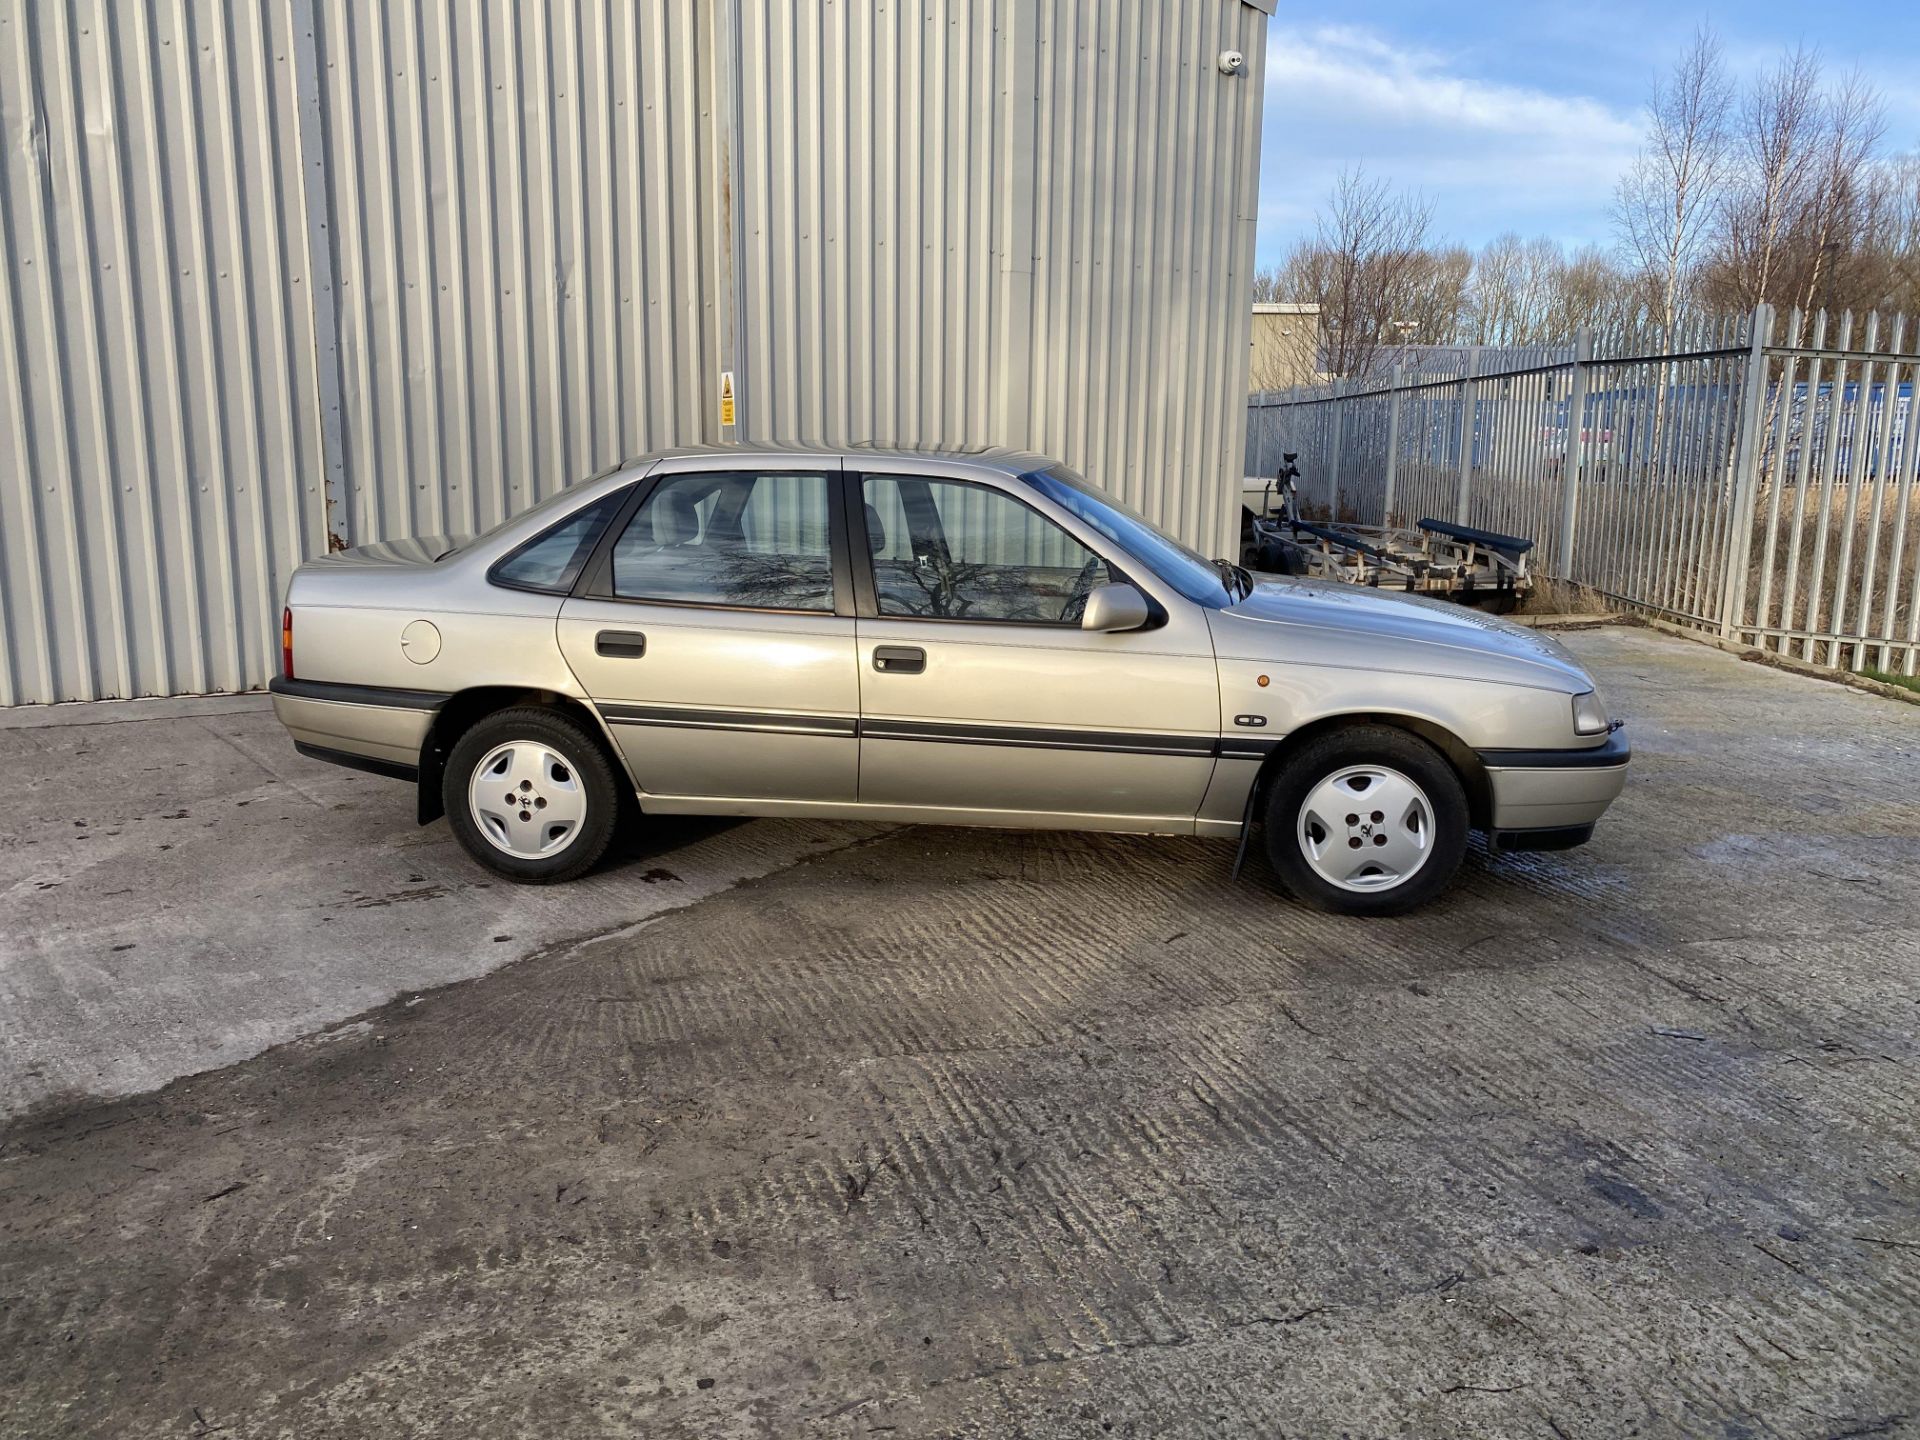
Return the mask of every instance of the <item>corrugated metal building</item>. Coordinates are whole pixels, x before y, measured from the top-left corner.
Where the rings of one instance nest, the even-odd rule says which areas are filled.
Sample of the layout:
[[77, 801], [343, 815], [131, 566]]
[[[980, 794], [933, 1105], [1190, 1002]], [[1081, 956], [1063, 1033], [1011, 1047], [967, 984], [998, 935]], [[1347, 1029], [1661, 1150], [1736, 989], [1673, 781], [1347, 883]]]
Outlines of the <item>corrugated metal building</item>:
[[[329, 0], [0, 0], [0, 704], [247, 689], [274, 667], [278, 595], [297, 562], [334, 544], [479, 528], [618, 458], [674, 443], [764, 437], [827, 443], [1006, 443], [1053, 453], [1214, 553], [1227, 547], [1239, 486], [1267, 0], [644, 0], [517, 5]], [[732, 374], [738, 424], [721, 426], [721, 377]]]

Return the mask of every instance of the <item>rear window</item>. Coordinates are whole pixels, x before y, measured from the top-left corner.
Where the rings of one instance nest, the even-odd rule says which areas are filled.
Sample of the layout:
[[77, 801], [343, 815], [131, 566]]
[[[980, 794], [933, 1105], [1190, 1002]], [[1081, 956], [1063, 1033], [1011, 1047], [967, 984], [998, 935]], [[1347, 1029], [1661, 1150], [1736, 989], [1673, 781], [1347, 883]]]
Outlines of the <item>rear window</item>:
[[467, 552], [493, 539], [510, 526], [518, 526], [531, 518], [549, 513], [560, 514], [579, 502], [579, 494], [584, 487], [616, 474], [634, 462], [623, 460], [554, 493], [526, 508], [517, 511], [495, 525], [476, 535], [459, 537], [459, 544], [435, 557], [437, 563]]
[[496, 564], [488, 576], [494, 583], [517, 589], [563, 594], [571, 589], [599, 537], [630, 491], [629, 486], [601, 498], [555, 524]]

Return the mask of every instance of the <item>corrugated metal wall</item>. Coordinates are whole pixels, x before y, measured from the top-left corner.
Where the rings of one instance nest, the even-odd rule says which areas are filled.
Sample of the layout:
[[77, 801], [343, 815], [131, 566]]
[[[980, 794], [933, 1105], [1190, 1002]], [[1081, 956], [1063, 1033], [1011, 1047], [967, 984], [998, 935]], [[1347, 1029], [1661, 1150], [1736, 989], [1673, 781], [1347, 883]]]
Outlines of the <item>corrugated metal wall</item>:
[[[481, 528], [618, 458], [671, 444], [761, 437], [839, 443], [1014, 444], [1053, 453], [1213, 552], [1228, 546], [1239, 483], [1265, 16], [1242, 0], [1117, 4], [1093, 0], [648, 0], [648, 4], [182, 0], [0, 1], [0, 703], [227, 690], [261, 684], [274, 667], [278, 596], [293, 565], [328, 545]], [[720, 371], [736, 372], [740, 424], [720, 429]], [[1248, 74], [1219, 74], [1222, 49], [1246, 52]]]
[[[1079, 0], [899, 4], [793, 0], [742, 7], [738, 242], [742, 426], [756, 433], [831, 443], [1010, 443], [1053, 454], [1211, 553], [1226, 553], [1235, 533], [1241, 463], [1266, 16], [1238, 0], [1143, 4]], [[1216, 58], [1229, 48], [1245, 52], [1248, 73], [1223, 77]]]
[[289, 6], [0, 2], [0, 686], [0, 704], [241, 689], [261, 682], [276, 645], [278, 596], [297, 559], [323, 548], [322, 452], [299, 139]]
[[709, 438], [705, 414], [715, 383], [711, 134], [702, 112], [712, 8], [700, 0], [650, 0], [645, 4], [500, 4], [437, 0], [403, 6], [320, 0], [316, 20], [327, 182], [338, 283], [338, 370], [344, 433], [345, 509], [341, 533], [351, 541], [480, 529], [625, 456]]

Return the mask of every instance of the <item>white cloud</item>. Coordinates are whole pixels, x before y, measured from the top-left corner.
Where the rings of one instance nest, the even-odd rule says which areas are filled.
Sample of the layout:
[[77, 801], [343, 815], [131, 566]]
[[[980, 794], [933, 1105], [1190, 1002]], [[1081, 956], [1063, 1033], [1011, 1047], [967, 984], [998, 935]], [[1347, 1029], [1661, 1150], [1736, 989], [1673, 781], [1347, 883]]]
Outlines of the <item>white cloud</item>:
[[1357, 165], [1408, 187], [1420, 188], [1435, 202], [1437, 231], [1472, 243], [1507, 228], [1577, 241], [1605, 239], [1605, 212], [1614, 184], [1640, 139], [1638, 119], [1590, 96], [1558, 93], [1479, 78], [1446, 55], [1348, 25], [1273, 29], [1268, 44], [1261, 228], [1262, 259], [1271, 260], [1304, 230], [1339, 170]]
[[1269, 39], [1267, 97], [1320, 95], [1377, 122], [1441, 126], [1458, 132], [1580, 142], [1584, 145], [1630, 149], [1637, 137], [1636, 125], [1598, 101], [1584, 96], [1563, 96], [1449, 73], [1446, 58], [1425, 50], [1397, 46], [1377, 35], [1350, 27], [1326, 26], [1304, 31], [1277, 30]]

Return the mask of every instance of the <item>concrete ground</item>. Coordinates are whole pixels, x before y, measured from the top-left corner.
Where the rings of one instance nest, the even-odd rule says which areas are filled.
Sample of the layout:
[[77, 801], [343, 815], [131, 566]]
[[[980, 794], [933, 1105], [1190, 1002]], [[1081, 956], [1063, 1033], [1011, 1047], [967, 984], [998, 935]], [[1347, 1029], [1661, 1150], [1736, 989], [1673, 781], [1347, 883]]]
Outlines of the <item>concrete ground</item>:
[[572, 887], [515, 887], [476, 868], [441, 824], [416, 828], [411, 787], [299, 757], [263, 695], [0, 710], [0, 771], [9, 777], [10, 801], [0, 812], [0, 899], [11, 922], [0, 930], [0, 1010], [9, 1038], [0, 1055], [0, 1120], [52, 1104], [152, 1090], [180, 1076], [232, 1063], [357, 1015], [400, 994], [474, 977], [563, 941], [633, 925], [737, 883], [880, 832], [877, 827], [677, 820], [623, 838], [614, 862]]
[[[0, 1134], [0, 1431], [12, 1435], [991, 1435], [1850, 1436], [1920, 1433], [1920, 711], [1642, 631], [1570, 633], [1633, 730], [1634, 779], [1584, 851], [1470, 861], [1457, 889], [1422, 914], [1372, 923], [1313, 916], [1270, 894], [1263, 870], [1231, 885], [1225, 845], [1147, 838], [750, 826], [662, 840], [574, 892], [487, 889], [386, 783], [301, 766], [255, 717], [79, 741], [47, 730], [0, 734], [37, 819], [0, 821], [12, 931], [3, 954], [10, 1086], [39, 1068], [37, 1113]], [[381, 991], [380, 958], [423, 978], [356, 1022], [136, 1097], [58, 1102], [229, 1059]], [[698, 902], [632, 923], [651, 868], [703, 876]], [[83, 842], [50, 834], [66, 791], [101, 796]], [[145, 851], [214, 818], [193, 857]], [[138, 968], [148, 937], [181, 961], [176, 975]], [[238, 820], [246, 854], [213, 835]]]

